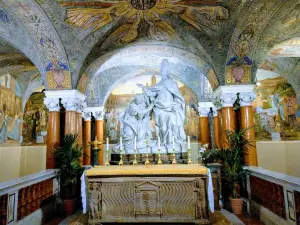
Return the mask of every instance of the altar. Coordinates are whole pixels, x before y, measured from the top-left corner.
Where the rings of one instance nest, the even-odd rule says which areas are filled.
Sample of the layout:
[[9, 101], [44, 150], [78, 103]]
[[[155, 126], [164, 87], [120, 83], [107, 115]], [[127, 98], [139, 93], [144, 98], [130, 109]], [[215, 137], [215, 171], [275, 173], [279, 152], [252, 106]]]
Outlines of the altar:
[[86, 188], [87, 190], [88, 201], [83, 206], [88, 208], [89, 218], [89, 224], [110, 223], [147, 223], [151, 222], [162, 223], [166, 222], [171, 223], [183, 223], [210, 224], [209, 209], [213, 212], [213, 200], [211, 176], [209, 169], [198, 164], [191, 164], [187, 165], [177, 164], [175, 165], [167, 165], [131, 166], [127, 165], [123, 166], [98, 166], [88, 170], [85, 173]]

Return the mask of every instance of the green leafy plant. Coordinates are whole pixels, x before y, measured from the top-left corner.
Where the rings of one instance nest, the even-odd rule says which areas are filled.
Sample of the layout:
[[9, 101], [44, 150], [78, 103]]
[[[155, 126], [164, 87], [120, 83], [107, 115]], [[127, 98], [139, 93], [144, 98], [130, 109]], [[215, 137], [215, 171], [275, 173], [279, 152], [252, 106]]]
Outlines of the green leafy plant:
[[241, 181], [244, 177], [244, 172], [243, 168], [244, 160], [244, 155], [247, 154], [246, 151], [252, 145], [250, 140], [245, 137], [245, 132], [252, 127], [239, 130], [226, 130], [226, 133], [228, 148], [224, 149], [217, 150], [217, 154], [216, 158], [217, 158], [223, 162], [223, 166], [224, 170], [226, 183], [231, 191], [233, 198], [239, 198], [239, 189]]
[[83, 171], [83, 167], [81, 165], [80, 159], [83, 155], [83, 151], [84, 147], [79, 146], [77, 142], [78, 134], [67, 134], [64, 138], [63, 144], [55, 148], [54, 153], [55, 158], [57, 167], [59, 170], [58, 175], [60, 178], [61, 189], [62, 189], [64, 194], [63, 198], [71, 198], [75, 196], [75, 187], [79, 178]]

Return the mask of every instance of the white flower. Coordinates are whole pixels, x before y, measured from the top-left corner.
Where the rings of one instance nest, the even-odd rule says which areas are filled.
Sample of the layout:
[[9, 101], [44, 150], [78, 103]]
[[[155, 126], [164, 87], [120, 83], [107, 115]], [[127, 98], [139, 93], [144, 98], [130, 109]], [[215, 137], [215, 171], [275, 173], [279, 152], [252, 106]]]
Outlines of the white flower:
[[200, 153], [204, 153], [206, 150], [206, 148], [201, 147], [199, 151]]

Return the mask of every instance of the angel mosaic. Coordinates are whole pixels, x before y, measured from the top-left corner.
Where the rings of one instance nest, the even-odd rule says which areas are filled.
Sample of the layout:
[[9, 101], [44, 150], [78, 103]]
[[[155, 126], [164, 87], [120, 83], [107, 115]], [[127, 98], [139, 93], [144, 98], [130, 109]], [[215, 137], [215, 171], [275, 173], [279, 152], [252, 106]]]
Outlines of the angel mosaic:
[[[219, 22], [228, 18], [228, 10], [221, 6], [191, 6], [185, 1], [174, 1], [166, 0], [162, 1], [150, 0], [135, 0], [127, 1], [122, 1], [98, 2], [97, 6], [101, 6], [101, 8], [67, 8], [67, 18], [66, 22], [72, 26], [90, 30], [90, 32], [94, 32], [106, 25], [121, 22], [121, 25], [117, 27], [107, 39], [110, 42], [115, 42], [118, 44], [124, 44], [135, 40], [139, 34], [139, 28], [142, 23], [142, 21], [147, 23], [147, 35], [156, 40], [162, 40], [166, 37], [171, 37], [175, 38], [178, 36], [174, 28], [168, 22], [164, 21], [163, 16], [173, 14], [177, 14], [181, 19], [200, 31], [204, 31], [203, 28], [210, 29], [212, 25], [218, 24]], [[87, 1], [81, 6], [92, 6]], [[68, 2], [62, 4], [65, 6], [69, 6], [73, 3]]]

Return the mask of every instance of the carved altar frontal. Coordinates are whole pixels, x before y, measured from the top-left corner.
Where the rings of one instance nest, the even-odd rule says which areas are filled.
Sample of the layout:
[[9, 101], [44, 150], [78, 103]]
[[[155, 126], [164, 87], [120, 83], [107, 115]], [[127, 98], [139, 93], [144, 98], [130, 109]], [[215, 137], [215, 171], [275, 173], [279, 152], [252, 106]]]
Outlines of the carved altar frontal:
[[149, 167], [143, 166], [124, 166], [98, 167], [87, 171], [88, 181], [89, 203], [89, 224], [98, 224], [108, 222], [139, 223], [154, 222], [209, 224], [209, 220], [206, 183], [207, 179], [207, 168], [197, 165], [154, 165]]

